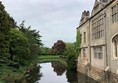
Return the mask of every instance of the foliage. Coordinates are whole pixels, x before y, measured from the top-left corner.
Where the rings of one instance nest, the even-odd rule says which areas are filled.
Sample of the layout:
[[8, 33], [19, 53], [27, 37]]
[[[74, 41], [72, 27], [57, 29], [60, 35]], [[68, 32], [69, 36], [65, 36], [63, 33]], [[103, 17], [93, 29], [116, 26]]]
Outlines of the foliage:
[[[39, 33], [39, 31], [29, 29], [32, 27], [25, 28], [24, 22], [24, 20], [20, 26], [17, 26], [16, 23], [12, 17], [10, 17], [10, 15], [5, 11], [5, 7], [2, 4], [2, 2], [0, 2], [0, 42], [1, 40], [0, 45], [0, 80], [6, 79], [6, 80], [11, 78], [15, 78], [18, 76], [14, 75], [18, 73], [18, 71], [22, 70], [23, 71], [30, 66], [32, 65], [30, 64], [34, 64], [35, 61], [37, 61], [40, 47], [42, 46], [41, 39], [40, 39], [41, 37]], [[4, 82], [2, 81], [0, 81], [0, 82]], [[9, 81], [8, 83], [10, 83]], [[13, 83], [12, 81], [11, 83]]]
[[80, 31], [77, 31], [76, 42], [76, 50], [79, 55], [79, 51], [81, 42], [80, 34]]
[[39, 51], [40, 47], [44, 44], [41, 43], [41, 38], [40, 40], [41, 37], [39, 33], [39, 31], [33, 30], [31, 30], [31, 26], [30, 25], [27, 29], [26, 26], [25, 28], [24, 21], [20, 24], [19, 29], [22, 33], [23, 32], [28, 39], [28, 41], [30, 48], [29, 46], [30, 50], [30, 59], [38, 58], [37, 57], [38, 53], [39, 55]]
[[66, 48], [64, 54], [67, 59], [67, 61], [68, 69], [75, 70], [76, 68], [76, 61], [79, 54], [80, 44], [81, 44], [80, 35], [80, 31], [77, 31], [76, 42], [77, 43], [66, 43]]
[[15, 25], [13, 18], [12, 19], [6, 11], [5, 12], [5, 8], [2, 3], [1, 1], [0, 3], [0, 42], [1, 40], [0, 45], [0, 56], [1, 60], [2, 58], [6, 59], [1, 62], [3, 62], [8, 59], [10, 55], [9, 53], [9, 49], [10, 45], [9, 47], [10, 34], [9, 36], [10, 32], [9, 34], [11, 26], [13, 28]]
[[77, 55], [76, 54], [75, 43], [66, 43], [66, 48], [64, 54], [66, 56], [67, 60], [68, 69], [72, 69], [72, 70], [76, 69], [76, 61]]
[[43, 55], [49, 55], [50, 53], [50, 48], [46, 47], [41, 47], [40, 50], [40, 54]]
[[63, 54], [65, 48], [65, 44], [62, 40], [58, 40], [55, 44], [54, 42], [54, 45], [53, 45], [51, 50], [51, 54], [61, 54], [59, 55]]
[[18, 30], [16, 29], [11, 29], [10, 34], [11, 38], [10, 43], [10, 54], [11, 54], [10, 58], [11, 60], [19, 63], [19, 64], [23, 64], [26, 60], [27, 58], [28, 60], [30, 52], [29, 47], [28, 38], [24, 36], [24, 34]]

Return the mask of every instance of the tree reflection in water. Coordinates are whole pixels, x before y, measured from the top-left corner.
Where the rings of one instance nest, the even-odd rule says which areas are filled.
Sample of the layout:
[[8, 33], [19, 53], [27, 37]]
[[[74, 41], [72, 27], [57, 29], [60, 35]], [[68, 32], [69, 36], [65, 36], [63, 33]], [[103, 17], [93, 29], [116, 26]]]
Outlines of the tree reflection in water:
[[56, 72], [57, 76], [59, 76], [63, 75], [63, 74], [66, 70], [66, 69], [65, 65], [63, 65], [59, 62], [51, 62], [52, 68], [53, 66], [53, 71]]
[[[66, 69], [66, 66], [63, 64], [59, 62], [50, 62], [52, 63], [47, 65], [51, 65], [53, 69], [53, 70], [57, 75], [58, 76], [65, 76], [64, 79], [61, 80], [67, 79], [67, 82], [65, 83], [99, 83], [97, 82], [83, 74], [78, 72]], [[39, 66], [35, 66], [32, 70], [29, 71], [31, 72], [26, 73], [25, 78], [20, 81], [21, 82], [15, 82], [18, 83], [37, 83], [41, 82], [42, 78], [41, 80], [42, 74], [43, 73], [45, 73], [45, 71], [41, 73], [40, 68], [40, 64]], [[50, 78], [46, 78], [45, 76], [43, 77], [45, 81], [46, 80]], [[52, 71], [52, 74], [51, 73], [48, 74], [51, 74], [52, 76], [53, 73]], [[53, 80], [57, 80], [59, 79], [55, 79]], [[44, 80], [43, 83], [45, 83]], [[50, 77], [52, 78], [54, 77]]]
[[68, 83], [99, 83], [94, 80], [83, 74], [76, 71], [66, 69], [65, 65], [64, 65], [59, 62], [51, 62], [51, 66], [53, 67], [53, 71], [57, 73], [56, 74], [61, 76], [62, 75], [63, 75], [66, 70], [66, 76]]
[[77, 80], [77, 72], [76, 71], [68, 70], [67, 69], [66, 75], [67, 81], [70, 83], [78, 83]]
[[36, 81], [41, 79], [42, 75], [42, 73], [40, 73], [40, 68], [42, 67], [38, 66], [35, 66], [34, 68], [29, 71], [31, 72], [26, 73], [25, 76], [19, 83], [38, 83]]

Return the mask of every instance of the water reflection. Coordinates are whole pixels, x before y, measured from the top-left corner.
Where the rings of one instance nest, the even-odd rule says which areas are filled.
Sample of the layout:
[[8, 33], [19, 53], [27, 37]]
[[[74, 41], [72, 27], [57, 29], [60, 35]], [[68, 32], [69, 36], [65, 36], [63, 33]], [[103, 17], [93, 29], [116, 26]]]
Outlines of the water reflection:
[[36, 67], [35, 67], [29, 72], [31, 73], [26, 75], [28, 75], [26, 78], [27, 83], [34, 83], [36, 81], [41, 79], [42, 75], [40, 72], [40, 66]]
[[75, 71], [69, 70], [68, 69], [66, 73], [67, 81], [70, 83], [78, 83], [77, 76], [77, 72]]
[[[88, 77], [78, 72], [78, 73], [75, 71], [67, 70], [65, 66], [62, 64], [58, 62], [52, 62], [48, 63], [43, 63], [39, 64], [40, 66], [36, 67], [38, 66], [34, 67], [35, 68], [29, 71], [31, 72], [26, 74], [24, 79], [21, 79], [23, 80], [18, 83], [99, 83], [97, 82], [92, 79], [91, 79]], [[39, 67], [41, 66], [41, 68]]]
[[41, 79], [42, 75], [42, 73], [40, 73], [40, 68], [42, 67], [38, 66], [36, 66], [32, 69], [28, 71], [30, 72], [28, 72], [23, 76], [26, 76], [17, 83], [35, 83], [36, 81]]
[[52, 68], [53, 66], [53, 71], [56, 72], [57, 75], [59, 76], [64, 75], [62, 74], [66, 71], [66, 67], [58, 62], [51, 62]]
[[78, 78], [78, 83], [98, 83], [98, 82], [94, 80], [83, 74], [78, 72], [77, 74]]

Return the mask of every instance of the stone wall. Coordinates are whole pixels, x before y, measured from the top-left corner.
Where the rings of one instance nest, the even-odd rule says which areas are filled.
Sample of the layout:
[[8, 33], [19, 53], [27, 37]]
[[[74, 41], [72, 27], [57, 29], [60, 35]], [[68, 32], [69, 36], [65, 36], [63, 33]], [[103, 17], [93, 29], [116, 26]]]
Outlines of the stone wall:
[[102, 70], [98, 68], [94, 67], [93, 68], [90, 64], [84, 65], [80, 63], [78, 63], [77, 67], [78, 65], [77, 71], [82, 73], [95, 80], [100, 82], [105, 79], [105, 72]]
[[109, 71], [105, 72], [105, 71], [95, 67], [90, 66], [89, 64], [85, 65], [81, 64], [83, 63], [79, 63], [77, 64], [78, 68], [77, 66], [77, 71], [82, 73], [87, 76], [99, 82], [100, 83], [118, 83], [118, 75]]
[[110, 83], [118, 83], [118, 75], [114, 73], [110, 73]]

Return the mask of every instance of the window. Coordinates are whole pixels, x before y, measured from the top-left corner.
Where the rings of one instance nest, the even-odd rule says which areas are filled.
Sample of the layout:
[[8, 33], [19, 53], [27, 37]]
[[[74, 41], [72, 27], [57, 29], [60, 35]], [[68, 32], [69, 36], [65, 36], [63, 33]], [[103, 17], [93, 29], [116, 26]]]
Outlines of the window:
[[118, 4], [112, 7], [112, 21], [113, 23], [118, 22]]
[[92, 23], [92, 38], [93, 40], [96, 39], [102, 38], [104, 36], [104, 32], [103, 21], [103, 14], [100, 15], [93, 20]]
[[101, 59], [103, 58], [102, 47], [94, 47], [94, 58]]
[[113, 38], [112, 43], [113, 41], [113, 50], [114, 54], [112, 54], [116, 56], [114, 57], [118, 57], [118, 34]]
[[84, 43], [86, 43], [86, 32], [84, 32]]

